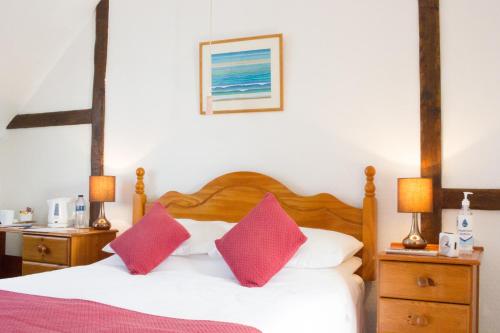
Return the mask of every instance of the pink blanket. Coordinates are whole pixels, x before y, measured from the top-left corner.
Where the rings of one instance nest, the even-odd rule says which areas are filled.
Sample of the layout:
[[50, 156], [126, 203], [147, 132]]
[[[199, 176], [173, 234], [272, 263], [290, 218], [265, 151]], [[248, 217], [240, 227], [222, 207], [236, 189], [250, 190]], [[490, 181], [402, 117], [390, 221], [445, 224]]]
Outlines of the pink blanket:
[[4, 333], [13, 332], [35, 332], [39, 333], [58, 332], [143, 332], [194, 333], [256, 333], [260, 331], [251, 327], [235, 324], [202, 320], [186, 320], [150, 315], [106, 305], [94, 302], [74, 299], [62, 299], [29, 295], [5, 291], [0, 291], [0, 332]]

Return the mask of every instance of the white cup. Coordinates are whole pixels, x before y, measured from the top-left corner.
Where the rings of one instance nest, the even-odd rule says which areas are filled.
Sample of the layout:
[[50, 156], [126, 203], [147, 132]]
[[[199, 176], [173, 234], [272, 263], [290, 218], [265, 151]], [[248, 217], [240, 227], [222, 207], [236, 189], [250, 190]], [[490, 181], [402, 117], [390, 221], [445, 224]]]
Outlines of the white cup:
[[0, 225], [8, 225], [13, 223], [14, 221], [14, 210], [0, 210]]

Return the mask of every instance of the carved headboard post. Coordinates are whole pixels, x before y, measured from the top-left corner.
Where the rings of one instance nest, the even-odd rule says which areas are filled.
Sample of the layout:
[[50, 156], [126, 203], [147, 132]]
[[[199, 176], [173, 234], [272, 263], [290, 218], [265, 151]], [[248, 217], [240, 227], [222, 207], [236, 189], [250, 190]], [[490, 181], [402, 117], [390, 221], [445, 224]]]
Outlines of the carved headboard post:
[[371, 281], [375, 280], [375, 258], [377, 246], [377, 204], [375, 194], [376, 188], [374, 182], [374, 177], [376, 173], [376, 169], [372, 166], [368, 166], [365, 170], [366, 179], [365, 190], [365, 196], [363, 202], [363, 217], [362, 240], [364, 244], [362, 259], [363, 261], [362, 276], [365, 281]]
[[145, 212], [145, 206], [147, 199], [147, 197], [144, 192], [144, 182], [143, 182], [145, 171], [142, 167], [138, 167], [136, 171], [137, 181], [136, 181], [134, 197], [133, 198], [133, 224], [135, 224], [144, 216]]

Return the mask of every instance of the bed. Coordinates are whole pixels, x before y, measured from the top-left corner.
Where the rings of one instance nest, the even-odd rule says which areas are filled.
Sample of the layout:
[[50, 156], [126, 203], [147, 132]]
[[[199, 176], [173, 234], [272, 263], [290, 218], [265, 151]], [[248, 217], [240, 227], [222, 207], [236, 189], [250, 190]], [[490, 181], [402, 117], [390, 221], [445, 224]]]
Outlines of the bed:
[[[35, 327], [38, 332], [84, 332], [95, 331], [118, 332], [269, 332], [273, 333], [316, 332], [359, 332], [362, 326], [361, 309], [364, 292], [364, 281], [374, 280], [374, 258], [376, 239], [376, 205], [374, 179], [375, 169], [369, 166], [365, 171], [366, 176], [365, 195], [362, 208], [351, 207], [328, 193], [305, 197], [294, 193], [273, 178], [254, 172], [235, 172], [218, 177], [193, 194], [184, 194], [174, 191], [167, 192], [158, 200], [174, 218], [202, 221], [218, 221], [237, 222], [255, 206], [267, 192], [273, 193], [286, 211], [300, 226], [338, 231], [355, 237], [364, 243], [364, 248], [354, 257], [334, 268], [322, 269], [306, 269], [284, 268], [263, 288], [248, 288], [240, 286], [223, 260], [204, 255], [170, 256], [148, 275], [130, 275], [117, 254], [95, 264], [11, 279], [0, 280], [0, 331], [5, 332], [12, 328]], [[144, 186], [144, 169], [139, 167], [133, 202], [133, 224], [137, 223], [150, 209]], [[49, 321], [36, 317], [41, 312], [53, 318]], [[30, 312], [26, 309], [33, 305], [45, 304]]]

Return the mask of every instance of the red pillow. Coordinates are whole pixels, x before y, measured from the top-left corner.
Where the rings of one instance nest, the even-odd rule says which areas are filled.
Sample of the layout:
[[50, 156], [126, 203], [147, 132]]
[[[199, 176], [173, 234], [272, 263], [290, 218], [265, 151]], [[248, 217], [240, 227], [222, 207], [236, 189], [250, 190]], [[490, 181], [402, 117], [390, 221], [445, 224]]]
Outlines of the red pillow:
[[152, 208], [138, 223], [118, 237], [110, 245], [113, 249], [121, 258], [129, 270], [133, 274], [147, 274], [157, 266], [174, 251], [182, 243], [191, 236], [186, 229], [168, 214], [164, 207], [159, 203], [155, 203]]
[[273, 194], [267, 193], [262, 201], [255, 207], [234, 227], [221, 238], [215, 241], [216, 247], [242, 286], [251, 287], [260, 287], [266, 284], [276, 273], [280, 271], [307, 239], [293, 220], [283, 209]]

